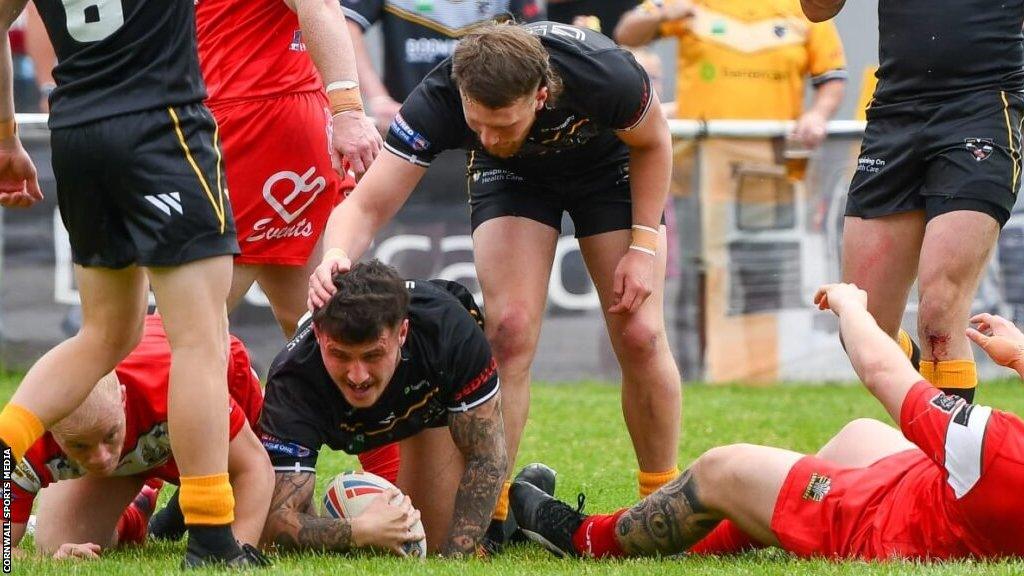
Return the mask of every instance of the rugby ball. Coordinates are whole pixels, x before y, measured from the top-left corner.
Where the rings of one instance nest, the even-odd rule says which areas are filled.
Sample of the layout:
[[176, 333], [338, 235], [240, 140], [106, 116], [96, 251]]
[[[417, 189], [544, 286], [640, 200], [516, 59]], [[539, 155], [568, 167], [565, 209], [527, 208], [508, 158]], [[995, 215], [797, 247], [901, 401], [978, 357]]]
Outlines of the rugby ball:
[[[392, 483], [385, 479], [369, 472], [359, 471], [346, 471], [336, 476], [329, 484], [323, 500], [325, 512], [330, 517], [342, 519], [351, 519], [361, 514], [368, 505], [381, 493], [389, 489], [397, 489]], [[427, 553], [426, 538], [417, 541], [406, 543], [402, 548], [409, 557], [425, 558]], [[418, 520], [415, 528], [423, 530], [422, 523]], [[400, 494], [393, 503], [399, 502], [404, 495]]]

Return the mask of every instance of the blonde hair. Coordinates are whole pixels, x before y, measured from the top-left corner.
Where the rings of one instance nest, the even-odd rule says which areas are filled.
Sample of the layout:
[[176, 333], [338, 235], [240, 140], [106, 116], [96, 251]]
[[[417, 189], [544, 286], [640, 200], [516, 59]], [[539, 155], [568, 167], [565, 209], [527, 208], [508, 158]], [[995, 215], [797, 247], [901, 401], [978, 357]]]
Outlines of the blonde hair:
[[115, 372], [112, 371], [99, 380], [85, 400], [70, 414], [53, 425], [50, 430], [53, 435], [58, 436], [77, 435], [101, 426], [107, 426], [111, 425], [110, 415], [121, 413], [122, 407], [121, 386]]

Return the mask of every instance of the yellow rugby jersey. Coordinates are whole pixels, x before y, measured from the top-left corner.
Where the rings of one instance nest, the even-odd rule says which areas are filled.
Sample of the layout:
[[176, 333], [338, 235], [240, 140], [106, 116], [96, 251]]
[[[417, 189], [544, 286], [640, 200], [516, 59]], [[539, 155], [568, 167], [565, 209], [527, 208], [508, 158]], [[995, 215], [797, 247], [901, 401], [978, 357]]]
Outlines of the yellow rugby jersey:
[[[677, 117], [692, 119], [795, 119], [801, 114], [806, 77], [815, 85], [829, 80], [846, 78], [844, 51], [837, 30], [832, 22], [813, 24], [803, 15], [799, 0], [693, 0], [695, 15], [689, 18], [662, 23], [660, 31], [661, 36], [674, 36], [678, 38], [677, 88], [676, 93]], [[677, 0], [645, 0], [643, 9], [658, 10], [660, 4]]]

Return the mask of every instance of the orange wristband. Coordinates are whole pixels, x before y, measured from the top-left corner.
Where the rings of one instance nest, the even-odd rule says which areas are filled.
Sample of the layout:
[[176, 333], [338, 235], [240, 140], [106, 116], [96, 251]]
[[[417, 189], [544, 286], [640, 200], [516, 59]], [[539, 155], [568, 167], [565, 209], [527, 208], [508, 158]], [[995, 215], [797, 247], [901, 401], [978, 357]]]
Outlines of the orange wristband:
[[651, 227], [640, 225], [633, 225], [631, 232], [631, 243], [630, 248], [636, 250], [652, 255], [656, 254], [659, 244], [660, 234], [659, 230]]
[[6, 139], [14, 137], [17, 133], [17, 124], [16, 119], [12, 118], [7, 120], [0, 120], [0, 139]]
[[332, 115], [336, 115], [344, 112], [353, 111], [361, 111], [364, 109], [359, 90], [358, 88], [351, 88], [349, 89], [338, 89], [330, 91], [327, 93], [330, 104]]

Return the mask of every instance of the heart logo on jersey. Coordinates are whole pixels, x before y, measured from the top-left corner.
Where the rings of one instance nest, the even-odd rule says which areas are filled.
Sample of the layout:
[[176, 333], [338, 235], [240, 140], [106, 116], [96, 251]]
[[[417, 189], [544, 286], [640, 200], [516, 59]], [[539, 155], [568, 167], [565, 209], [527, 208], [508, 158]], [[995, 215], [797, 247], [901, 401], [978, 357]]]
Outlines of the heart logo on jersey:
[[[281, 217], [287, 223], [291, 223], [309, 206], [314, 202], [316, 198], [326, 187], [326, 179], [322, 176], [313, 177], [316, 172], [316, 166], [311, 166], [304, 174], [300, 175], [291, 171], [281, 171], [274, 174], [265, 182], [262, 192], [266, 201]], [[289, 182], [291, 186], [283, 185], [275, 186], [279, 183]], [[300, 199], [303, 195], [307, 196], [304, 202]]]

